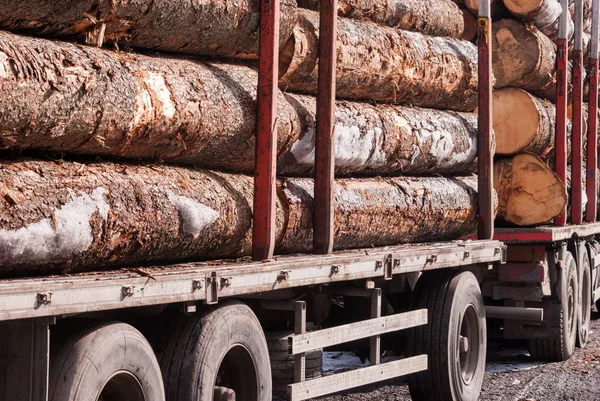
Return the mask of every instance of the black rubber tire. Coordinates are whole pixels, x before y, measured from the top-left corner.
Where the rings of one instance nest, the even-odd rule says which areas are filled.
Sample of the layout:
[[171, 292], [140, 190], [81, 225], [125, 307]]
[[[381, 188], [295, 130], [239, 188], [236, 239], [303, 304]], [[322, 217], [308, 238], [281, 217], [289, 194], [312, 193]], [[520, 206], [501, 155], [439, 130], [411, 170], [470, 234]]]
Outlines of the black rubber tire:
[[96, 324], [86, 321], [85, 326], [81, 326], [70, 335], [62, 337], [60, 342], [52, 352], [50, 375], [49, 401], [84, 401], [108, 399], [116, 401], [165, 401], [164, 388], [160, 368], [151, 346], [141, 333], [130, 325], [115, 322]]
[[592, 303], [592, 295], [591, 272], [589, 255], [585, 243], [582, 243], [580, 247], [579, 285], [579, 301], [577, 327], [577, 347], [584, 349], [587, 343], [590, 324]]
[[215, 386], [228, 388], [236, 391], [236, 401], [271, 401], [272, 395], [271, 368], [266, 340], [258, 319], [248, 306], [238, 301], [231, 301], [210, 307], [202, 313], [192, 316], [178, 315], [169, 323], [165, 325], [158, 337], [157, 350], [166, 388], [166, 393], [168, 401], [213, 401]]
[[558, 328], [557, 332], [552, 338], [546, 339], [529, 339], [528, 344], [529, 352], [534, 359], [552, 362], [566, 361], [571, 357], [575, 349], [577, 333], [577, 305], [578, 283], [577, 268], [575, 260], [571, 252], [566, 252], [563, 270], [563, 276], [560, 281], [561, 301], [557, 307], [560, 307], [559, 318], [559, 322], [550, 322]]
[[[294, 333], [290, 331], [284, 332], [270, 332], [266, 333], [267, 341], [272, 368], [273, 390], [273, 395], [277, 397], [284, 397], [287, 393], [287, 385], [294, 383], [295, 357], [289, 354], [289, 344], [288, 337]], [[305, 374], [307, 379], [320, 377], [322, 373], [323, 355], [323, 350], [316, 350], [306, 354]]]
[[[433, 271], [423, 274], [416, 285], [411, 309], [428, 308], [428, 325], [420, 326], [409, 331], [408, 335], [407, 356], [413, 356], [423, 354], [428, 354], [429, 370], [409, 376], [409, 388], [412, 399], [428, 401], [476, 401], [479, 397], [485, 371], [486, 343], [486, 335], [485, 308], [478, 281], [471, 272]], [[467, 326], [470, 351], [462, 354], [465, 358], [466, 379], [463, 375], [461, 354], [458, 347], [460, 335]]]

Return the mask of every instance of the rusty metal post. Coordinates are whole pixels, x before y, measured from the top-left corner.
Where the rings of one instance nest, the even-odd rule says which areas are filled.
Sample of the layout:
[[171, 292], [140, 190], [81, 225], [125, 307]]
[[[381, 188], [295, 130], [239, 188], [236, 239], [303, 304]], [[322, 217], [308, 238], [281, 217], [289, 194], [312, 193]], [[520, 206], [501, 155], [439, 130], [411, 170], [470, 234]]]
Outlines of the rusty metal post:
[[320, 7], [318, 86], [316, 124], [315, 161], [314, 213], [313, 220], [314, 239], [313, 241], [314, 253], [319, 254], [327, 254], [332, 252], [334, 233], [334, 151], [335, 147], [334, 136], [334, 121], [336, 73], [337, 0], [321, 0]]
[[479, 93], [478, 134], [478, 147], [479, 151], [478, 158], [478, 239], [493, 239], [494, 230], [493, 175], [493, 157], [495, 149], [492, 137], [492, 64], [491, 56], [492, 52], [492, 46], [491, 41], [492, 29], [490, 5], [490, 0], [479, 0], [478, 35], [478, 58], [479, 78], [478, 89]]
[[[567, 75], [568, 53], [568, 44], [567, 37], [570, 14], [568, 8], [568, 0], [561, 0], [562, 13], [559, 22], [559, 32], [557, 42], [557, 93], [556, 116], [555, 149], [555, 171], [561, 181], [567, 186], [567, 133], [566, 129], [567, 123]], [[555, 218], [555, 224], [563, 227], [566, 223], [566, 206], [561, 215]]]
[[259, 69], [257, 94], [258, 109], [255, 161], [255, 174], [254, 181], [252, 255], [254, 260], [262, 260], [273, 257], [275, 238], [276, 178], [277, 108], [279, 49], [279, 26], [280, 0], [261, 0], [261, 19], [259, 43]]
[[583, 213], [583, 197], [582, 172], [583, 168], [582, 139], [582, 133], [583, 79], [583, 44], [582, 40], [583, 28], [583, 0], [575, 0], [575, 32], [573, 58], [573, 109], [571, 149], [572, 153], [571, 162], [571, 222], [574, 224], [581, 224]]
[[593, 0], [592, 9], [592, 27], [590, 56], [588, 72], [589, 78], [589, 103], [588, 122], [587, 145], [586, 170], [586, 186], [587, 202], [585, 218], [585, 222], [595, 222], [597, 218], [598, 186], [597, 182], [598, 146], [598, 139], [597, 135], [598, 125], [598, 73], [599, 69], [598, 58], [598, 45], [600, 38], [599, 32], [600, 14], [600, 0]]

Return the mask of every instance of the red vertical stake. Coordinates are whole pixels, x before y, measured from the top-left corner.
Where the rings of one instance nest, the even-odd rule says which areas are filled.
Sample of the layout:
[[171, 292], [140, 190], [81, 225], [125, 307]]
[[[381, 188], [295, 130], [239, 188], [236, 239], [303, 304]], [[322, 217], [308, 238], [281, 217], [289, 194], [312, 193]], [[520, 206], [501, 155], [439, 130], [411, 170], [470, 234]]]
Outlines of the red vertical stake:
[[572, 155], [571, 160], [571, 222], [574, 224], [581, 224], [583, 212], [583, 182], [582, 171], [583, 167], [582, 140], [582, 116], [583, 94], [583, 60], [582, 43], [583, 21], [583, 0], [576, 0], [575, 5], [575, 33], [573, 58], [573, 120], [571, 144]]
[[280, 0], [261, 0], [261, 18], [259, 44], [259, 67], [257, 97], [257, 126], [254, 182], [252, 256], [254, 260], [270, 259], [273, 255], [275, 242], [276, 173], [277, 122], [276, 117], [277, 105], [279, 52], [279, 26]]
[[327, 254], [332, 252], [334, 235], [334, 194], [333, 190], [334, 178], [334, 123], [336, 71], [337, 0], [321, 0], [319, 42], [318, 89], [317, 102], [315, 156], [315, 175], [313, 228], [314, 234], [313, 246], [315, 254]]
[[598, 138], [597, 134], [598, 126], [598, 78], [599, 67], [598, 60], [598, 53], [600, 9], [600, 4], [599, 0], [593, 0], [592, 9], [592, 30], [589, 69], [588, 71], [589, 79], [589, 101], [588, 124], [586, 166], [586, 189], [587, 201], [585, 217], [585, 222], [595, 222], [597, 218], [598, 189], [597, 178], [598, 152]]
[[[567, 36], [569, 17], [568, 4], [568, 0], [561, 0], [562, 12], [559, 23], [559, 33], [557, 41], [557, 95], [555, 145], [555, 172], [566, 187], [567, 181], [567, 133], [566, 129], [567, 123], [567, 75], [568, 49]], [[554, 219], [557, 226], [564, 226], [566, 223], [566, 206], [562, 213]]]
[[573, 54], [573, 113], [571, 143], [571, 222], [574, 224], [581, 224], [583, 211], [582, 198], [583, 193], [582, 176], [583, 163], [582, 156], [582, 114], [583, 92], [583, 56], [582, 51], [575, 50]]
[[492, 239], [494, 234], [494, 220], [493, 169], [494, 144], [492, 140], [492, 69], [491, 56], [492, 48], [491, 42], [492, 28], [490, 10], [490, 0], [480, 0], [479, 5], [478, 30], [478, 64], [479, 72], [478, 95], [479, 99], [478, 128], [478, 219], [478, 239]]

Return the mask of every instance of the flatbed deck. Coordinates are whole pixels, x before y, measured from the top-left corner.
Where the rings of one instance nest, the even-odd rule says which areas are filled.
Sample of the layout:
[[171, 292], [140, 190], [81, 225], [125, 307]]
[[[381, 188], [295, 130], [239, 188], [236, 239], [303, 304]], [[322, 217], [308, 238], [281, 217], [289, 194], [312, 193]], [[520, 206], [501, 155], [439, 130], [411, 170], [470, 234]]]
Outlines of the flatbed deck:
[[467, 240], [441, 243], [413, 244], [398, 246], [337, 252], [330, 255], [307, 255], [281, 256], [267, 262], [228, 261], [189, 263], [166, 266], [123, 269], [117, 271], [95, 272], [74, 275], [0, 280], [0, 321], [65, 315], [180, 302], [203, 301], [207, 303], [216, 302], [219, 298], [250, 295], [274, 290], [352, 280], [386, 277], [390, 278], [397, 274], [463, 266], [473, 264], [503, 262], [505, 257], [504, 246], [501, 242], [492, 240], [478, 241]]
[[574, 238], [583, 238], [600, 234], [600, 222], [594, 223], [586, 223], [579, 225], [569, 225], [561, 227], [553, 226], [529, 227], [507, 228], [496, 228], [495, 231], [494, 239], [509, 244], [535, 243], [564, 241]]

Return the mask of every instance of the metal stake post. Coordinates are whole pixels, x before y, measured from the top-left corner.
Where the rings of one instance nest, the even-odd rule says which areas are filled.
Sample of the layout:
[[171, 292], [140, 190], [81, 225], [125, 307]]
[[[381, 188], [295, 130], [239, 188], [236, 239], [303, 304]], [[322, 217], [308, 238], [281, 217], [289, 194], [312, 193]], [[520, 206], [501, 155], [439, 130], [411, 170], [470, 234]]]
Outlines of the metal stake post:
[[313, 220], [314, 239], [313, 244], [315, 254], [328, 254], [332, 252], [334, 232], [334, 195], [333, 191], [334, 177], [334, 121], [336, 70], [337, 0], [321, 0], [319, 39], [318, 91], [317, 98], [315, 157], [314, 215]]
[[258, 109], [255, 161], [254, 196], [253, 202], [254, 206], [252, 246], [252, 255], [254, 260], [262, 260], [272, 258], [274, 250], [275, 236], [276, 180], [277, 123], [276, 117], [277, 109], [279, 51], [279, 30], [280, 0], [261, 0], [261, 21], [259, 43], [259, 69], [257, 95]]
[[598, 110], [598, 73], [599, 69], [598, 56], [599, 30], [600, 17], [600, 0], [593, 0], [592, 7], [592, 28], [590, 57], [588, 73], [589, 77], [589, 105], [588, 122], [587, 145], [586, 170], [586, 187], [587, 201], [585, 219], [586, 222], [595, 222], [597, 218], [598, 187], [597, 178], [598, 150], [597, 152], [598, 140], [597, 136], [598, 122], [597, 114]]
[[[567, 78], [568, 48], [567, 35], [570, 15], [568, 8], [569, 0], [561, 0], [562, 13], [559, 22], [559, 32], [557, 42], [557, 94], [556, 117], [555, 148], [555, 172], [566, 187], [567, 181], [566, 173], [567, 171], [567, 134], [566, 130], [567, 122]], [[566, 225], [566, 206], [561, 215], [555, 218], [555, 223], [558, 227]]]
[[582, 50], [583, 46], [582, 38], [583, 30], [583, 0], [575, 0], [575, 34], [573, 58], [573, 114], [572, 127], [571, 188], [571, 222], [574, 224], [581, 224], [583, 212], [583, 198], [582, 171], [583, 167], [582, 150], [582, 116], [583, 94], [583, 54]]
[[478, 134], [478, 190], [479, 196], [478, 235], [479, 239], [492, 239], [494, 232], [493, 174], [493, 166], [494, 144], [492, 140], [492, 66], [491, 55], [492, 49], [491, 40], [492, 30], [490, 4], [490, 0], [479, 0], [478, 35], [478, 56], [479, 80], [478, 88], [479, 92]]

